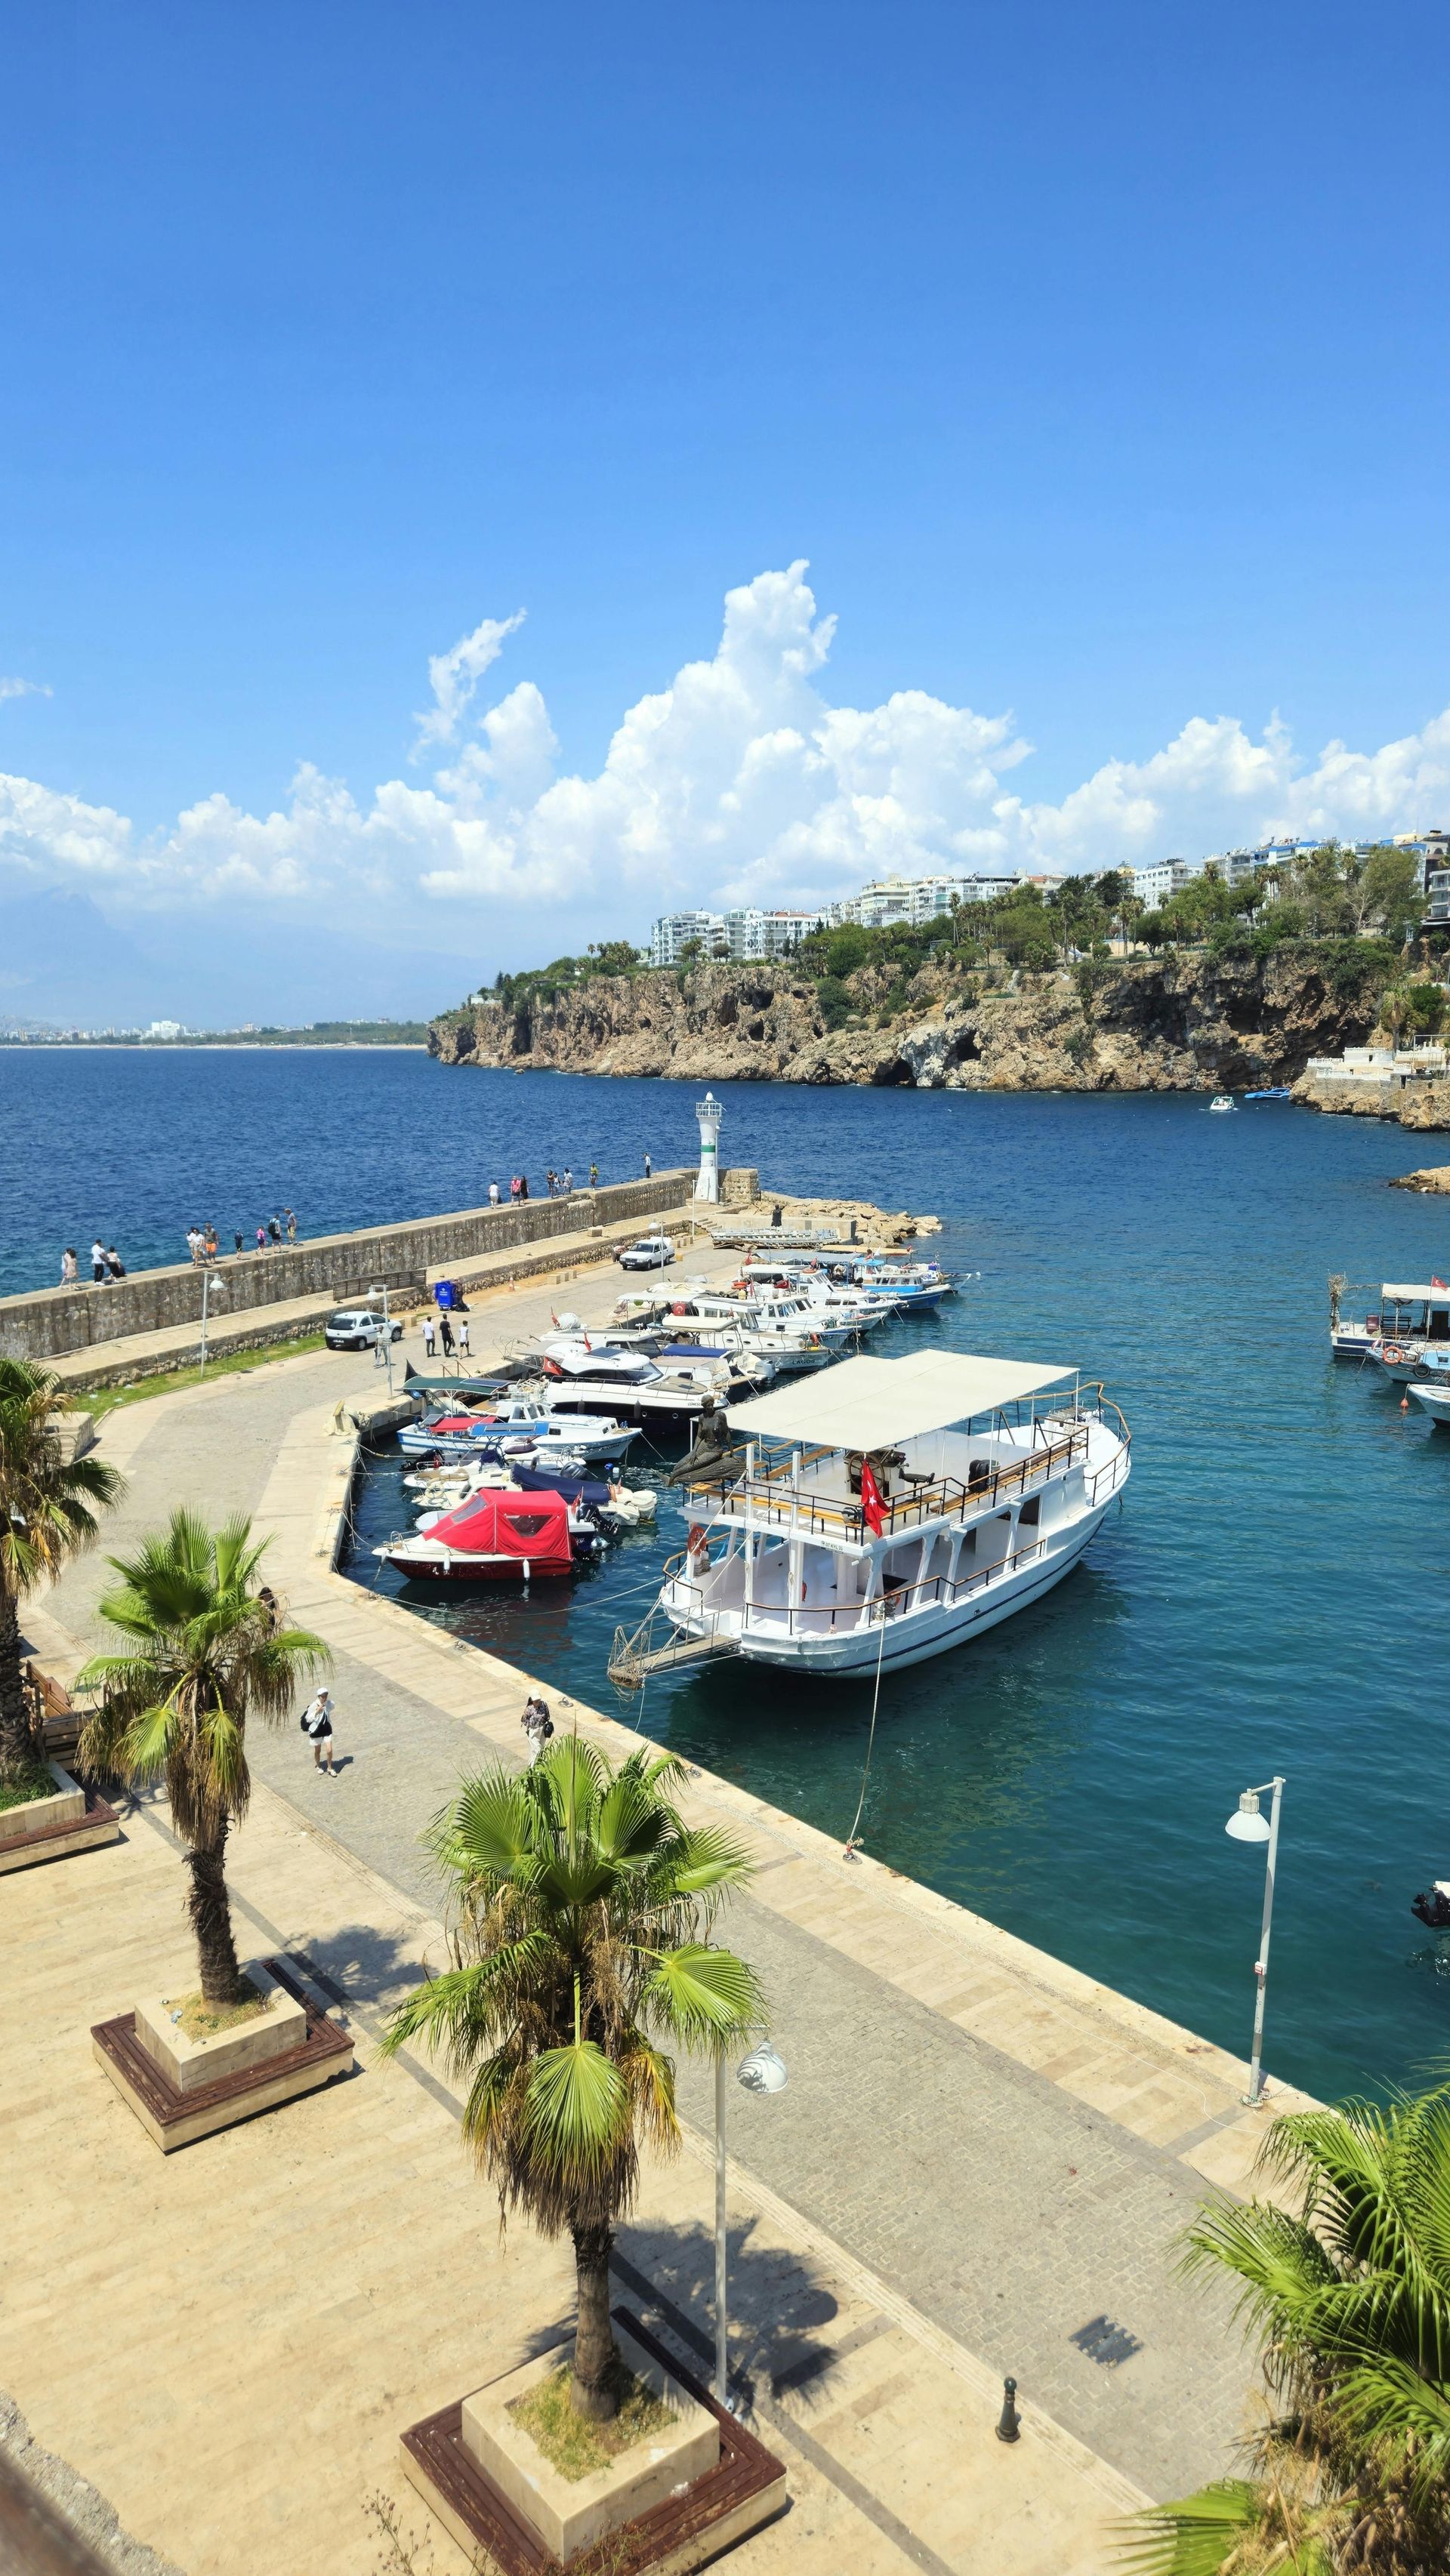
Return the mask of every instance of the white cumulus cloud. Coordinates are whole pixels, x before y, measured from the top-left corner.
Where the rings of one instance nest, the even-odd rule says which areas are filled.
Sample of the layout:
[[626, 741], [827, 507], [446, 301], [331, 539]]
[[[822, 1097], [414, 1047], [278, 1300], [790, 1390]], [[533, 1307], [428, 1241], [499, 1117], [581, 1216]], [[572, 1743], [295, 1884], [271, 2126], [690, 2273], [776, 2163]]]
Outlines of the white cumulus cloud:
[[218, 792], [187, 808], [168, 829], [141, 835], [124, 815], [19, 777], [0, 777], [0, 867], [12, 882], [84, 884], [110, 901], [157, 907], [260, 901], [343, 921], [362, 904], [417, 924], [433, 908], [568, 907], [561, 945], [603, 926], [641, 933], [653, 910], [680, 901], [802, 902], [848, 891], [873, 875], [1013, 866], [1100, 868], [1251, 842], [1280, 829], [1361, 837], [1450, 819], [1450, 709], [1399, 740], [1360, 752], [1337, 740], [1306, 762], [1276, 717], [1256, 736], [1235, 716], [1192, 716], [1171, 741], [1142, 760], [1108, 759], [1058, 801], [1034, 800], [1018, 783], [1033, 754], [1010, 713], [981, 714], [918, 689], [899, 690], [868, 710], [832, 704], [824, 690], [835, 620], [819, 613], [801, 561], [729, 591], [717, 649], [624, 711], [596, 775], [561, 772], [559, 747], [542, 693], [526, 678], [476, 716], [474, 693], [522, 619], [488, 620], [429, 665], [433, 708], [417, 721], [439, 763], [427, 784], [393, 777], [363, 796], [304, 762], [275, 810], [252, 815]]
[[0, 675], [0, 701], [35, 695], [50, 697], [53, 693], [49, 685], [32, 681], [24, 677]]

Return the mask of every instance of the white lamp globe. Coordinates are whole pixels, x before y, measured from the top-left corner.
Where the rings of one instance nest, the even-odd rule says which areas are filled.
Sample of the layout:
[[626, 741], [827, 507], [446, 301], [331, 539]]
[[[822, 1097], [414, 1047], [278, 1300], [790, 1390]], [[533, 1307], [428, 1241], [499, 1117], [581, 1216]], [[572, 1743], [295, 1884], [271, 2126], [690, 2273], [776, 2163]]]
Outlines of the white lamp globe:
[[776, 2094], [786, 2088], [789, 2072], [778, 2054], [767, 2041], [748, 2054], [737, 2070], [737, 2079], [746, 2090], [761, 2095]]
[[1242, 1794], [1238, 1808], [1226, 1823], [1225, 1830], [1230, 1838], [1249, 1844], [1263, 1844], [1269, 1841], [1271, 1834], [1270, 1824], [1260, 1812], [1257, 1792], [1250, 1791]]

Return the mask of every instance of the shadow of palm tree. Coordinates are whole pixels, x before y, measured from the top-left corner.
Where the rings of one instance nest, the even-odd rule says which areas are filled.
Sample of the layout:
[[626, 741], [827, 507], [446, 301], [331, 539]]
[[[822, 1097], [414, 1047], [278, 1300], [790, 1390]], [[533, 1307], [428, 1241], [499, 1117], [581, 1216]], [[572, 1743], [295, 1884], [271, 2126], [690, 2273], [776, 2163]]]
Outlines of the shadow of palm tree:
[[[820, 2400], [846, 2341], [853, 2347], [887, 2322], [872, 2317], [844, 2337], [830, 2332], [841, 2316], [839, 2301], [810, 2257], [756, 2241], [757, 2220], [729, 2227], [730, 2386], [739, 2412], [748, 2414], [763, 2399], [774, 2401], [788, 2393], [805, 2404]], [[619, 2230], [614, 2267], [625, 2296], [698, 2377], [710, 2378], [714, 2363], [714, 2236], [703, 2224], [680, 2227], [634, 2219]]]

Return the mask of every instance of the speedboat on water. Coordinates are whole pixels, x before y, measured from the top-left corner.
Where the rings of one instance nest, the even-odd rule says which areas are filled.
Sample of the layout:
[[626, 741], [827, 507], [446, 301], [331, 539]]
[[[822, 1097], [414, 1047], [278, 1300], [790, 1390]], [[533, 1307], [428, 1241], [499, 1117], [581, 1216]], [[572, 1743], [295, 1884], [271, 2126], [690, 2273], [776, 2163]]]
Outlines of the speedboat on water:
[[1289, 1086], [1266, 1086], [1246, 1091], [1243, 1096], [1245, 1101], [1254, 1102], [1269, 1100], [1287, 1100], [1293, 1097]]
[[825, 1676], [868, 1676], [940, 1655], [1040, 1599], [1076, 1565], [1129, 1474], [1129, 1434], [1120, 1410], [1073, 1370], [932, 1350], [897, 1359], [852, 1358], [825, 1376], [729, 1407], [734, 1446], [715, 1462], [680, 1472], [692, 1525], [687, 1550], [668, 1566], [655, 1610], [633, 1638], [618, 1637], [610, 1672], [627, 1683], [643, 1677], [656, 1653], [687, 1661], [686, 1645]]
[[1210, 1104], [1210, 1112], [1219, 1114], [1235, 1112], [1236, 1104], [1232, 1097], [1224, 1092], [1213, 1098]]
[[1411, 1381], [1406, 1390], [1410, 1400], [1426, 1413], [1432, 1422], [1443, 1427], [1450, 1428], [1450, 1371], [1440, 1383], [1428, 1380]]
[[889, 1298], [899, 1310], [934, 1309], [942, 1297], [956, 1293], [955, 1282], [933, 1262], [919, 1261], [909, 1263], [876, 1258], [856, 1262], [853, 1282], [870, 1298]]
[[606, 1459], [624, 1452], [639, 1433], [608, 1415], [584, 1413], [555, 1414], [547, 1402], [536, 1396], [521, 1394], [502, 1397], [479, 1409], [465, 1413], [436, 1415], [402, 1429], [398, 1444], [405, 1455], [422, 1458], [436, 1455], [445, 1461], [468, 1457], [511, 1440], [528, 1440], [546, 1461], [550, 1454]]
[[600, 1548], [599, 1532], [582, 1526], [582, 1515], [572, 1515], [564, 1496], [556, 1492], [516, 1492], [491, 1489], [474, 1495], [456, 1509], [431, 1518], [429, 1527], [374, 1547], [375, 1557], [411, 1577], [429, 1580], [518, 1580], [526, 1585], [535, 1577], [562, 1576]]

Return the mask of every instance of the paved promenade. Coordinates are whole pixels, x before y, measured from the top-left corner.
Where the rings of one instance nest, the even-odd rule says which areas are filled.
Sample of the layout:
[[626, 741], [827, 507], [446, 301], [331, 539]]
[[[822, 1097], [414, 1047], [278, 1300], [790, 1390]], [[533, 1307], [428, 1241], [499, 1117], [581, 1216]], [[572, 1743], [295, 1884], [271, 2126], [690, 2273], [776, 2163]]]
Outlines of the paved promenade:
[[[1251, 2407], [1253, 2375], [1222, 2299], [1175, 2279], [1174, 2243], [1208, 2181], [1242, 2192], [1262, 2127], [1239, 2103], [1247, 2070], [1223, 2053], [870, 1860], [849, 1866], [826, 1838], [723, 1781], [701, 1776], [691, 1799], [747, 1832], [760, 1867], [731, 1932], [762, 1973], [792, 2084], [774, 2101], [731, 2100], [738, 2223], [736, 2368], [749, 2376], [765, 2437], [781, 2441], [800, 2506], [780, 2532], [749, 2543], [742, 2567], [824, 2565], [1070, 2572], [1107, 2566], [1106, 2522], [1138, 2493], [1171, 2494], [1224, 2469]], [[130, 2344], [141, 2330], [113, 2248], [180, 2277], [187, 2210], [217, 2173], [226, 2238], [238, 2445], [255, 2459], [254, 2334], [269, 2342], [270, 2256], [243, 2257], [222, 2175], [262, 2192], [256, 2227], [284, 2195], [288, 2261], [304, 2263], [296, 2334], [329, 2283], [346, 2361], [326, 2360], [327, 2384], [370, 2391], [351, 2426], [328, 2414], [332, 2506], [357, 2540], [357, 2496], [390, 2469], [384, 2431], [491, 2371], [523, 2315], [568, 2311], [559, 2255], [510, 2230], [507, 2301], [496, 2287], [492, 2206], [459, 2155], [445, 2088], [428, 2069], [386, 2069], [160, 2165], [140, 2132], [76, 2065], [72, 2101], [54, 2090], [80, 2024], [120, 2008], [183, 1951], [179, 1878], [160, 1811], [147, 1808], [120, 1847], [6, 1881], [4, 1905], [35, 1924], [20, 1953], [41, 1980], [26, 2028], [54, 2023], [55, 2074], [30, 2103], [40, 2245], [92, 2188], [119, 2191], [79, 2256], [88, 2290]], [[259, 1940], [304, 1953], [366, 2031], [440, 1939], [419, 1831], [468, 1764], [496, 1751], [517, 1760], [524, 1676], [340, 1578], [329, 1567], [347, 1447], [331, 1428], [338, 1397], [373, 1398], [382, 1378], [368, 1360], [315, 1355], [132, 1407], [106, 1422], [103, 1449], [133, 1480], [107, 1541], [121, 1550], [183, 1497], [214, 1516], [244, 1508], [275, 1533], [270, 1576], [333, 1647], [344, 1771], [322, 1780], [296, 1732], [251, 1739], [258, 1807], [236, 1846], [234, 1884]], [[239, 2566], [190, 2481], [158, 2483], [78, 2316], [55, 2342], [63, 2291], [38, 2253], [45, 2322], [0, 2335], [0, 2375], [42, 2439], [101, 2485], [130, 2527], [198, 2576]], [[710, 2331], [709, 2176], [688, 2158], [651, 2182], [622, 2248], [622, 2279], [692, 2351]], [[76, 1566], [28, 1624], [58, 1670], [91, 1648], [106, 1568], [94, 1558]], [[184, 2326], [164, 2299], [147, 2332], [166, 2346], [143, 2376], [184, 2419], [188, 2456], [208, 2454], [207, 2371], [188, 2375]], [[474, 1311], [478, 1353], [528, 1328], [561, 1293], [545, 1288]], [[1005, 2371], [1027, 2400], [1027, 2433], [1014, 2451], [989, 2438]], [[1105, 2315], [1137, 2346], [1115, 2369], [1095, 2361], [1071, 2338]], [[553, 1706], [618, 1754], [636, 1738], [551, 1688]], [[567, 1302], [593, 1320], [608, 1311], [618, 1276], [571, 1279]], [[356, 2570], [356, 2549], [249, 2563]], [[687, 2075], [683, 2103], [702, 2143], [710, 2120], [704, 2083]], [[470, 2230], [464, 2259], [436, 2244], [439, 2211]], [[68, 1987], [57, 2017], [44, 1963], [54, 1954]], [[326, 2142], [343, 2118], [360, 2136], [339, 2160]], [[210, 2335], [204, 2301], [186, 2300], [191, 2325]]]

